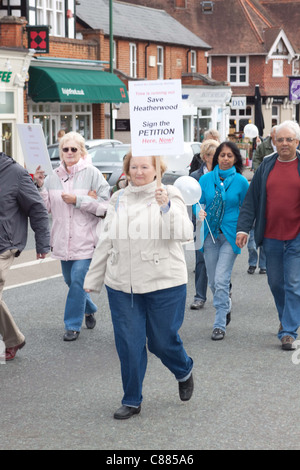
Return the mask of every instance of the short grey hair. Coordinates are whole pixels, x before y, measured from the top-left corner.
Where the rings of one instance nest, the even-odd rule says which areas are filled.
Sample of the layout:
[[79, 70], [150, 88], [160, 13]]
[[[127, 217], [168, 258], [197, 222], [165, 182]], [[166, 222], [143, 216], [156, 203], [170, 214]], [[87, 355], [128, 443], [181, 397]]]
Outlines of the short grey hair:
[[276, 136], [280, 130], [287, 128], [295, 134], [295, 138], [298, 140], [300, 140], [300, 128], [298, 123], [294, 121], [288, 120], [286, 120], [277, 126], [276, 132]]

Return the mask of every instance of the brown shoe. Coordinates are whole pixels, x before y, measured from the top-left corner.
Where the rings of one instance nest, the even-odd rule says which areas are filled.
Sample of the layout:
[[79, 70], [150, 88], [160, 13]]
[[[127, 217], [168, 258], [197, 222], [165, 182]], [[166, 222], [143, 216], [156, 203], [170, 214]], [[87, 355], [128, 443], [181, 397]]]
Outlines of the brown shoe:
[[281, 340], [282, 345], [282, 349], [285, 350], [293, 350], [295, 349], [293, 345], [294, 341], [295, 341], [294, 338], [288, 335], [284, 336], [283, 336]]
[[23, 348], [25, 345], [25, 340], [24, 342], [16, 346], [10, 348], [6, 348], [5, 355], [5, 360], [8, 361], [13, 360], [15, 357], [18, 350]]

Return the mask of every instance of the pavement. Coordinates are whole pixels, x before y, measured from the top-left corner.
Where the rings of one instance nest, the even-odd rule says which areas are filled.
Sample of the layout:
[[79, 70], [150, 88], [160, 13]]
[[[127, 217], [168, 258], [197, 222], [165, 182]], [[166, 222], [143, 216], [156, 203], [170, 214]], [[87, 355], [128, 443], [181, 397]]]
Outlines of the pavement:
[[[95, 330], [83, 328], [78, 340], [73, 343], [63, 342], [63, 311], [67, 291], [55, 262], [41, 263], [33, 265], [39, 280], [27, 277], [27, 268], [19, 267], [24, 279], [15, 278], [18, 268], [11, 271], [4, 297], [27, 341], [25, 348], [19, 351], [14, 361], [0, 365], [0, 387], [1, 407], [0, 450], [101, 450], [111, 455], [135, 454], [147, 450], [154, 454], [158, 451], [185, 452], [195, 456], [201, 450], [300, 450], [300, 416], [299, 380], [300, 374], [300, 348], [292, 352], [282, 351], [277, 337], [278, 319], [265, 275], [255, 274], [251, 276], [247, 274], [247, 249], [237, 259], [233, 273], [233, 298], [232, 320], [223, 341], [215, 342], [210, 339], [214, 316], [211, 293], [203, 310], [195, 311], [188, 309], [194, 294], [194, 251], [186, 251], [189, 276], [187, 304], [184, 324], [180, 333], [187, 351], [194, 361], [195, 390], [192, 399], [186, 403], [181, 402], [178, 395], [178, 385], [170, 372], [150, 353], [148, 367], [143, 389], [144, 399], [141, 413], [127, 421], [115, 421], [112, 414], [120, 405], [122, 394], [119, 362], [116, 352], [107, 298], [105, 290], [93, 297], [98, 306], [97, 323]], [[27, 261], [34, 255], [25, 252]]]

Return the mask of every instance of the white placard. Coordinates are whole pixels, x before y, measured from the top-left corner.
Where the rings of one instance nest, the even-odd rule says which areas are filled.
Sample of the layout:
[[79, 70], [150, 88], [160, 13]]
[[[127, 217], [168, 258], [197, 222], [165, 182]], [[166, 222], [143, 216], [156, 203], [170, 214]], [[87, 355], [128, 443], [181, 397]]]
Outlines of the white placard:
[[129, 82], [130, 121], [131, 129], [131, 143], [133, 156], [166, 155], [176, 155], [184, 153], [183, 136], [182, 95], [181, 80], [152, 80], [150, 81], [133, 81]]
[[34, 174], [38, 166], [41, 166], [41, 168], [47, 175], [53, 173], [51, 162], [47, 148], [45, 139], [41, 124], [17, 124], [18, 131], [21, 145], [24, 157], [26, 168], [30, 174]]

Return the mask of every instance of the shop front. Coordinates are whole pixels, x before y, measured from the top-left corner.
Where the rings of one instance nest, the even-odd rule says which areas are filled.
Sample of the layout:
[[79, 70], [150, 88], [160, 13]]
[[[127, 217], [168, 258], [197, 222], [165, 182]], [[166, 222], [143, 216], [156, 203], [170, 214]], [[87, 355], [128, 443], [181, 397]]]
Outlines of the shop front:
[[17, 133], [17, 128], [16, 123], [24, 123], [24, 91], [26, 82], [28, 75], [28, 70], [33, 52], [7, 48], [0, 48], [0, 151], [12, 156], [18, 162], [23, 164], [23, 159], [20, 144]]
[[[104, 103], [123, 103], [128, 102], [127, 91], [124, 84], [116, 75], [103, 71], [99, 65], [85, 61], [75, 63], [65, 60], [58, 61], [44, 60], [33, 60], [29, 70], [28, 103], [28, 121], [34, 123], [40, 123], [43, 128], [47, 145], [57, 142], [57, 134], [59, 130], [80, 132], [87, 140], [95, 137], [95, 126], [100, 126], [100, 105]], [[97, 138], [99, 135], [99, 129], [97, 129]], [[101, 118], [105, 118], [104, 111]]]
[[184, 137], [185, 141], [202, 141], [205, 130], [212, 129], [216, 129], [220, 134], [222, 140], [226, 139], [229, 129], [229, 116], [230, 110], [228, 105], [230, 101], [232, 92], [230, 87], [226, 86], [188, 86], [184, 85], [182, 89], [183, 101], [184, 127]]

